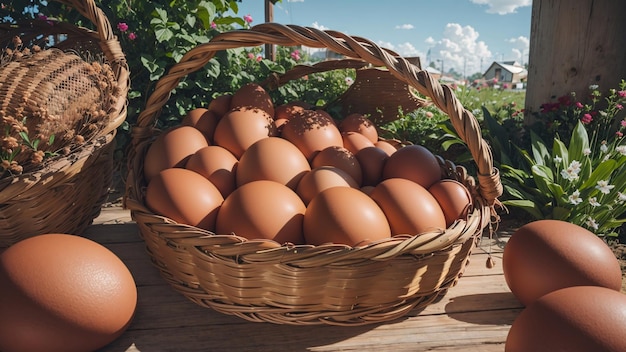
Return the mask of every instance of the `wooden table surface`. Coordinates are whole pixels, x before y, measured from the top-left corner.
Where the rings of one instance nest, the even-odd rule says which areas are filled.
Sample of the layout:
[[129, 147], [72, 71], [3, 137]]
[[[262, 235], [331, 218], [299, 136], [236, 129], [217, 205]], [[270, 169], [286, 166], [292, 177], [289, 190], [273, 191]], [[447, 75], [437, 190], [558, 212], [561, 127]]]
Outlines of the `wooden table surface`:
[[119, 207], [106, 207], [86, 232], [85, 236], [103, 244], [121, 258], [133, 274], [138, 290], [138, 300], [135, 318], [123, 335], [100, 351], [105, 352], [134, 351], [150, 352], [171, 351], [404, 351], [466, 351], [479, 352], [504, 351], [504, 346], [511, 324], [523, 308], [507, 287], [501, 267], [501, 246], [492, 245], [492, 252], [497, 265], [491, 269], [486, 269], [485, 243], [475, 250], [463, 277], [442, 299], [419, 312], [415, 311], [396, 321], [356, 327], [278, 325], [270, 323], [256, 323], [198, 306], [170, 287], [151, 264], [135, 223], [131, 221], [129, 212]]

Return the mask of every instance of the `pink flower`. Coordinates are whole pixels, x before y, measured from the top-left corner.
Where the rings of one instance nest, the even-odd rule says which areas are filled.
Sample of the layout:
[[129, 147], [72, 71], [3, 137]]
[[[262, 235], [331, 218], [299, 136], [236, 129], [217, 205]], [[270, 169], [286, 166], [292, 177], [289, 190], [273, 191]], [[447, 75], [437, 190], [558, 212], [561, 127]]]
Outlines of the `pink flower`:
[[434, 115], [432, 112], [428, 111], [425, 113], [425, 116], [428, 118], [432, 118]]
[[626, 118], [624, 121], [623, 119], [620, 123], [622, 127], [626, 127]]
[[291, 54], [290, 54], [293, 59], [297, 61], [300, 60], [299, 50], [294, 50], [296, 51], [291, 52]]
[[623, 133], [621, 131], [617, 131], [616, 134], [619, 138], [623, 137]]
[[622, 110], [623, 109], [623, 105], [619, 104], [616, 104], [616, 108], [619, 110]]
[[626, 98], [626, 90], [623, 90], [618, 92], [619, 97], [624, 98]]
[[591, 114], [588, 113], [584, 114], [580, 121], [584, 124], [588, 124], [592, 122], [593, 120], [593, 118]]
[[129, 28], [129, 27], [126, 23], [122, 22], [119, 22], [117, 25], [118, 30], [120, 30], [122, 32], [126, 32]]
[[256, 57], [256, 61], [258, 62], [262, 61], [262, 57], [263, 56], [259, 55]]
[[575, 104], [576, 108], [582, 109], [584, 106], [581, 102], [576, 102]]
[[137, 36], [134, 32], [130, 32], [128, 35], [128, 37], [130, 40], [134, 40], [138, 37]]
[[253, 21], [252, 16], [250, 14], [246, 14], [248, 15], [243, 16], [244, 21], [248, 23], [252, 23]]
[[252, 60], [256, 59], [255, 58], [255, 57], [254, 53], [250, 53], [252, 52], [248, 53], [248, 58]]
[[212, 29], [216, 29], [217, 27], [216, 23], [215, 22], [211, 22], [210, 27]]

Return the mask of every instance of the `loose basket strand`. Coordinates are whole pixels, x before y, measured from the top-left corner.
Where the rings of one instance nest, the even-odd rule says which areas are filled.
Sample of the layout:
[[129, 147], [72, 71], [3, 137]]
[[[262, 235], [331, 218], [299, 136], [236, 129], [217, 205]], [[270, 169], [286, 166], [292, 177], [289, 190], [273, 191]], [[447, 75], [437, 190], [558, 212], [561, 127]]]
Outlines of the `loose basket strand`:
[[[402, 57], [363, 38], [353, 37], [334, 31], [324, 31], [313, 28], [267, 23], [244, 30], [223, 33], [192, 49], [160, 79], [133, 129], [125, 203], [137, 224], [151, 259], [166, 281], [176, 290], [199, 305], [252, 321], [302, 325], [316, 324], [359, 325], [391, 320], [422, 309], [442, 295], [457, 282], [467, 264], [471, 252], [489, 222], [502, 191], [498, 171], [494, 168], [490, 148], [482, 138], [480, 128], [474, 116], [462, 106], [449, 87], [441, 85], [426, 72], [421, 70]], [[339, 245], [283, 245], [267, 240], [248, 240], [232, 234], [218, 234], [176, 222], [166, 217], [155, 214], [145, 206], [145, 179], [143, 175], [143, 161], [149, 145], [159, 133], [155, 126], [159, 113], [182, 78], [206, 65], [216, 52], [233, 48], [261, 46], [267, 44], [325, 48], [372, 66], [386, 69], [397, 79], [424, 95], [449, 116], [455, 129], [467, 145], [478, 167], [478, 183], [462, 168], [439, 157], [442, 169], [448, 177], [463, 182], [473, 194], [474, 206], [467, 218], [457, 221], [444, 231], [432, 231], [413, 236], [398, 236], [362, 247]], [[365, 67], [357, 62], [355, 67]]]

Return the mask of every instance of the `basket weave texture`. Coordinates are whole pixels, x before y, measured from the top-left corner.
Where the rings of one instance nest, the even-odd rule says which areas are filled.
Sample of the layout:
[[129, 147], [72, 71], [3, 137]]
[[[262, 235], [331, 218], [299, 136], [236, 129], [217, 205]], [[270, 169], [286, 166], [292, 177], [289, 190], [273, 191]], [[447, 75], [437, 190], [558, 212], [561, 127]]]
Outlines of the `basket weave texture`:
[[[45, 47], [44, 40], [52, 36], [57, 40], [53, 47], [31, 55], [33, 59], [23, 63], [18, 59], [5, 65], [4, 71], [12, 75], [2, 81], [2, 111], [5, 116], [25, 115], [29, 131], [45, 135], [56, 134], [54, 143], [57, 145], [79, 133], [86, 138], [84, 143], [46, 161], [39, 167], [24, 170], [23, 174], [3, 177], [0, 181], [0, 247], [7, 247], [27, 237], [51, 232], [81, 234], [99, 213], [108, 193], [114, 173], [113, 153], [116, 130], [126, 118], [126, 99], [129, 87], [129, 74], [125, 56], [106, 16], [92, 1], [56, 0], [74, 9], [94, 24], [95, 30], [64, 23], [35, 20], [22, 23], [0, 25], [0, 46], [7, 47], [18, 36], [26, 47], [35, 46]], [[84, 112], [107, 96], [97, 82], [98, 76], [82, 58], [86, 56], [106, 61], [110, 68], [111, 81], [106, 89], [113, 91], [117, 98], [93, 113], [99, 115], [99, 120]], [[43, 112], [51, 123], [37, 126], [43, 130], [34, 130], [28, 123], [37, 121]], [[69, 126], [65, 131], [58, 130], [60, 120], [62, 126]]]
[[[138, 226], [152, 260], [166, 281], [176, 290], [199, 305], [244, 318], [250, 321], [300, 325], [324, 324], [343, 325], [361, 325], [387, 321], [401, 317], [416, 309], [422, 309], [443, 295], [459, 279], [482, 232], [490, 222], [502, 191], [498, 171], [494, 168], [490, 148], [482, 138], [480, 128], [474, 116], [461, 105], [450, 88], [442, 85], [405, 59], [365, 39], [353, 37], [334, 31], [322, 31], [313, 28], [267, 23], [245, 30], [222, 33], [208, 42], [192, 49], [160, 79], [133, 129], [133, 147], [130, 153], [125, 204]], [[147, 149], [160, 132], [155, 128], [156, 118], [182, 77], [201, 68], [219, 51], [231, 48], [258, 46], [265, 44], [327, 48], [366, 65], [386, 68], [394, 79], [430, 98], [435, 105], [449, 115], [456, 130], [468, 146], [478, 167], [477, 179], [468, 175], [466, 170], [440, 158], [441, 168], [448, 177], [463, 182], [472, 192], [474, 206], [467, 218], [456, 222], [444, 231], [433, 231], [414, 236], [400, 236], [361, 247], [351, 247], [343, 245], [281, 245], [273, 241], [253, 240], [230, 234], [215, 234], [153, 213], [145, 204], [146, 182], [143, 173], [143, 163]], [[380, 97], [393, 96], [392, 91]], [[353, 106], [359, 99], [352, 99]], [[386, 102], [379, 100], [379, 106]]]

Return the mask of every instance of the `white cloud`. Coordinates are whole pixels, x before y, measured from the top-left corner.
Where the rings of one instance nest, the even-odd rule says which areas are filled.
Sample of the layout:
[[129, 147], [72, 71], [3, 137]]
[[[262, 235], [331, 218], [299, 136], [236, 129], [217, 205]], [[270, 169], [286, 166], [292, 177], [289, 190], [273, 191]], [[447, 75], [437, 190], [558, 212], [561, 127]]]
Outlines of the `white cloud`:
[[425, 40], [425, 43], [429, 45], [430, 46], [434, 45], [435, 43], [436, 45], [436, 42], [434, 38], [430, 36]]
[[329, 28], [319, 24], [316, 20], [314, 23], [313, 21], [312, 27], [320, 30], [329, 30]]
[[414, 28], [415, 27], [411, 24], [403, 24], [401, 25], [397, 25], [396, 24], [395, 29], [400, 29], [409, 30]]
[[397, 47], [396, 52], [400, 55], [404, 57], [414, 57], [418, 56], [420, 57], [424, 57], [424, 54], [422, 53], [414, 47], [411, 43], [407, 42], [400, 44]]
[[[447, 72], [452, 69], [459, 73], [469, 75], [474, 73], [483, 71], [490, 62], [492, 54], [485, 42], [478, 40], [479, 34], [472, 26], [462, 26], [456, 23], [448, 23], [445, 28], [441, 39], [437, 40], [430, 37], [425, 41], [430, 44], [430, 58], [435, 64], [438, 69], [442, 69]], [[431, 63], [423, 59], [423, 65], [426, 66]]]
[[287, 0], [287, 2], [293, 3], [298, 2], [304, 2], [304, 0]]
[[520, 63], [527, 63], [528, 61], [529, 48], [530, 40], [526, 37], [520, 36], [516, 38], [511, 38], [506, 41], [512, 44], [511, 51], [514, 59]]
[[487, 13], [503, 15], [511, 13], [515, 13], [517, 8], [521, 7], [530, 6], [532, 5], [532, 0], [469, 0], [473, 3], [481, 5], [488, 5]]

